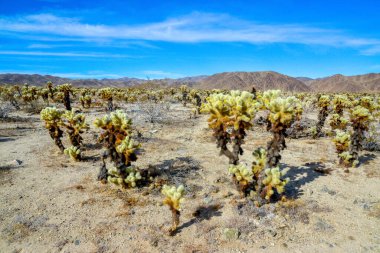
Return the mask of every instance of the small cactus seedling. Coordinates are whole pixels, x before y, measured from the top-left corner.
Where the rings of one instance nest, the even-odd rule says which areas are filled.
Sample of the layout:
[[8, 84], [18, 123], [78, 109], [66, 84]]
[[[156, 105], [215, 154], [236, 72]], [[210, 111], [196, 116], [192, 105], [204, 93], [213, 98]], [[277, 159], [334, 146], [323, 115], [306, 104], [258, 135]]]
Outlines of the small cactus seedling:
[[48, 129], [49, 133], [51, 137], [55, 142], [55, 143], [59, 148], [63, 153], [64, 151], [64, 147], [62, 143], [61, 139], [63, 135], [63, 131], [59, 128], [62, 124], [62, 120], [61, 118], [63, 114], [63, 111], [59, 110], [54, 107], [47, 107], [41, 111], [40, 116], [41, 114], [41, 119], [45, 121], [45, 128]]
[[79, 147], [73, 146], [70, 147], [65, 149], [64, 152], [64, 153], [70, 157], [75, 161], [80, 161], [82, 159], [81, 156], [81, 149], [80, 151]]
[[[140, 175], [137, 168], [131, 166], [131, 163], [137, 160], [137, 154], [140, 144], [133, 141], [130, 136], [132, 129], [132, 122], [121, 110], [117, 110], [109, 115], [96, 119], [94, 123], [96, 127], [98, 127], [104, 130], [99, 139], [99, 142], [102, 143], [107, 150], [103, 153], [103, 165], [97, 178], [104, 183], [108, 181], [120, 185], [125, 188], [128, 187], [134, 187], [136, 182], [141, 179]], [[113, 163], [114, 163], [115, 169], [107, 170], [105, 160], [108, 156]]]
[[170, 229], [169, 230], [169, 234], [172, 235], [176, 230], [179, 224], [180, 214], [180, 205], [184, 200], [185, 189], [183, 185], [181, 185], [177, 188], [174, 186], [163, 185], [161, 193], [165, 196], [163, 203], [169, 206], [170, 210], [172, 214], [172, 225]]

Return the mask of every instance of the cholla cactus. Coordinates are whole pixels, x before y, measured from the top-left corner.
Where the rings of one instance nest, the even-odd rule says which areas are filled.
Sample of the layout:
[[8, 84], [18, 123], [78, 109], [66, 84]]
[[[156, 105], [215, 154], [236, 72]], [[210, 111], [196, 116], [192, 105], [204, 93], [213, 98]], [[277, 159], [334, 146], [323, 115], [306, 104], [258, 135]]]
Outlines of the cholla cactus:
[[65, 149], [64, 152], [64, 153], [70, 157], [75, 161], [80, 161], [82, 159], [81, 156], [81, 152], [80, 148], [75, 146], [71, 146], [71, 147]]
[[349, 150], [351, 145], [351, 138], [350, 134], [340, 130], [335, 130], [336, 134], [333, 140], [334, 144], [335, 142], [336, 151], [338, 155], [339, 159], [339, 164], [342, 164], [346, 166], [346, 167], [350, 165], [351, 163], [351, 159], [346, 159], [348, 158], [347, 154], [349, 154]]
[[63, 84], [58, 86], [57, 85], [57, 89], [61, 92], [63, 93], [63, 102], [66, 109], [66, 110], [70, 110], [72, 109], [71, 107], [70, 94], [73, 95], [74, 95], [73, 91], [72, 86], [71, 84]]
[[181, 87], [180, 85], [180, 90], [182, 94], [182, 97], [180, 98], [182, 102], [183, 106], [187, 107], [186, 106], [189, 99], [188, 97], [189, 89], [186, 85], [182, 85]]
[[352, 124], [353, 129], [352, 142], [350, 153], [355, 161], [356, 160], [357, 160], [359, 156], [359, 151], [363, 149], [362, 148], [363, 142], [365, 138], [365, 131], [368, 131], [369, 125], [373, 118], [369, 110], [359, 105], [352, 109], [350, 113], [350, 120]]
[[343, 116], [344, 112], [344, 109], [352, 106], [352, 104], [349, 98], [345, 95], [335, 95], [332, 100], [333, 107], [334, 113], [331, 118], [330, 121], [330, 125], [333, 131], [334, 130], [336, 129], [345, 130], [348, 122]]
[[314, 138], [322, 136], [322, 129], [324, 125], [326, 119], [328, 115], [328, 108], [330, 104], [330, 97], [327, 95], [322, 95], [320, 96], [319, 97], [317, 103], [319, 109], [318, 118], [318, 122], [316, 126], [315, 131], [313, 134]]
[[103, 100], [107, 101], [107, 108], [106, 106], [107, 111], [112, 111], [114, 110], [113, 99], [113, 89], [108, 87], [107, 88], [103, 88], [99, 90], [99, 95]]
[[229, 172], [229, 173], [233, 175], [234, 180], [236, 180], [236, 184], [237, 184], [239, 189], [242, 193], [246, 193], [247, 190], [253, 181], [253, 174], [252, 169], [248, 169], [244, 164], [241, 163], [237, 165], [230, 165]]
[[[284, 98], [278, 97], [270, 101], [266, 102], [265, 107], [269, 111], [268, 118], [268, 130], [272, 132], [274, 138], [267, 144], [267, 151], [268, 165], [275, 168], [278, 164], [281, 158], [280, 152], [286, 147], [285, 139], [286, 135], [286, 129], [290, 127], [295, 120], [300, 117], [300, 101], [293, 96]], [[266, 97], [265, 91], [263, 97]]]
[[262, 172], [267, 165], [267, 153], [265, 149], [260, 147], [261, 148], [256, 149], [252, 154], [254, 158], [253, 162], [252, 163], [252, 171], [256, 180], [260, 179], [259, 178], [260, 173]]
[[177, 188], [174, 186], [163, 185], [161, 193], [165, 196], [163, 203], [169, 206], [170, 210], [172, 214], [172, 225], [170, 229], [169, 228], [169, 233], [172, 235], [176, 230], [179, 224], [180, 212], [180, 205], [184, 200], [185, 189], [183, 185], [181, 185]]
[[333, 108], [334, 111], [341, 116], [343, 116], [343, 111], [345, 108], [349, 108], [352, 105], [349, 99], [346, 95], [335, 95], [332, 100]]
[[345, 130], [347, 126], [348, 122], [349, 121], [342, 116], [336, 113], [335, 113], [331, 115], [330, 121], [330, 125], [332, 130]]
[[[132, 121], [120, 110], [117, 110], [109, 115], [96, 119], [94, 123], [96, 127], [102, 128], [104, 130], [99, 139], [99, 142], [102, 143], [107, 150], [103, 153], [103, 165], [98, 176], [98, 179], [103, 182], [107, 181], [121, 185], [125, 188], [128, 187], [134, 187], [134, 182], [141, 179], [137, 174], [138, 169], [134, 167], [132, 172], [131, 169], [131, 163], [137, 160], [137, 154], [140, 144], [136, 143], [130, 138]], [[114, 163], [115, 169], [107, 170], [105, 160], [108, 156], [113, 163]], [[116, 173], [112, 172], [116, 169]], [[111, 181], [109, 176], [111, 176]]]
[[[120, 185], [124, 187], [133, 188], [137, 186], [138, 181], [142, 180], [143, 179], [138, 169], [133, 166], [129, 166], [123, 171], [121, 171], [116, 168], [112, 168], [108, 170], [108, 174], [107, 181], [117, 185]], [[120, 174], [123, 173], [125, 174]]]
[[[219, 93], [210, 95], [207, 99], [207, 103], [203, 104], [202, 111], [210, 113], [210, 116], [208, 120], [210, 129], [213, 129], [217, 142], [217, 147], [221, 149], [221, 153], [229, 158], [229, 163], [231, 164], [238, 165], [239, 157], [243, 152], [241, 145], [243, 144], [246, 134], [246, 130], [252, 128], [252, 123], [256, 110], [257, 103], [252, 94], [245, 91], [231, 91], [230, 94], [226, 94]], [[231, 151], [227, 148], [228, 143], [232, 143], [233, 150]]]
[[86, 94], [85, 94], [83, 95], [79, 98], [79, 99], [83, 108], [89, 108], [91, 107], [92, 97], [90, 95]]
[[288, 178], [284, 179], [280, 179], [286, 174], [277, 167], [273, 168], [269, 168], [265, 170], [265, 177], [262, 182], [265, 186], [260, 194], [262, 198], [265, 198], [266, 200], [270, 200], [271, 196], [275, 193], [274, 188], [276, 190], [278, 194], [282, 194], [284, 192], [285, 186], [289, 181], [290, 180]]
[[62, 120], [63, 118], [62, 124], [66, 127], [69, 138], [72, 145], [79, 148], [79, 147], [82, 143], [83, 139], [80, 134], [81, 134], [85, 131], [84, 130], [89, 128], [88, 125], [85, 120], [85, 115], [80, 113], [76, 113], [74, 108], [73, 110], [67, 111], [62, 115]]
[[59, 128], [62, 124], [62, 120], [61, 118], [63, 114], [63, 111], [59, 110], [54, 107], [47, 107], [41, 111], [40, 116], [41, 114], [41, 119], [45, 121], [45, 128], [49, 130], [49, 133], [51, 137], [55, 142], [55, 143], [59, 148], [62, 153], [65, 149], [62, 143], [61, 139], [63, 135], [63, 131]]

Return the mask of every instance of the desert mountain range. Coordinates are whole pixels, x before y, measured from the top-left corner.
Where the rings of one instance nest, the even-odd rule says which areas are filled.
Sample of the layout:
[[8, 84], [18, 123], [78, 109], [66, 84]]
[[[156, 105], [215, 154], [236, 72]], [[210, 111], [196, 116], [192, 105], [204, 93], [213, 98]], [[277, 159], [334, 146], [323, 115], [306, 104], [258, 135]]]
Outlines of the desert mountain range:
[[129, 87], [133, 86], [156, 87], [178, 86], [184, 84], [195, 88], [208, 89], [230, 89], [251, 90], [253, 86], [258, 90], [279, 89], [286, 91], [297, 92], [380, 92], [380, 73], [374, 73], [352, 76], [346, 76], [338, 74], [329, 77], [314, 79], [306, 77], [292, 77], [272, 71], [262, 71], [258, 72], [228, 72], [220, 73], [208, 76], [198, 76], [175, 79], [159, 79], [149, 80], [127, 77], [115, 79], [76, 79], [62, 78], [57, 76], [32, 74], [0, 74], [0, 85], [9, 84], [23, 84], [28, 83], [29, 85], [44, 86], [49, 80], [55, 84], [71, 83], [75, 86], [82, 87], [102, 87], [106, 86], [113, 87]]

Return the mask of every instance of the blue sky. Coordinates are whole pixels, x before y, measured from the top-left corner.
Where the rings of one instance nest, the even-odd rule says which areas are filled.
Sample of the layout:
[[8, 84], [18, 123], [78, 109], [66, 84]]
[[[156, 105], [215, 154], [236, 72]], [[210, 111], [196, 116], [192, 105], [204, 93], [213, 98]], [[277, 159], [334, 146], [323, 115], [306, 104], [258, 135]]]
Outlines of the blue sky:
[[347, 75], [353, 75], [380, 71], [380, 0], [344, 0], [316, 1], [298, 0], [204, 1], [148, 1], [142, 0], [138, 1], [94, 0], [90, 1], [54, 0], [13, 0], [0, 2], [0, 73], [29, 73], [48, 74], [76, 78], [116, 78], [125, 76], [143, 78], [171, 78], [218, 73], [228, 71], [256, 71], [271, 70], [293, 76], [323, 77], [339, 73]]

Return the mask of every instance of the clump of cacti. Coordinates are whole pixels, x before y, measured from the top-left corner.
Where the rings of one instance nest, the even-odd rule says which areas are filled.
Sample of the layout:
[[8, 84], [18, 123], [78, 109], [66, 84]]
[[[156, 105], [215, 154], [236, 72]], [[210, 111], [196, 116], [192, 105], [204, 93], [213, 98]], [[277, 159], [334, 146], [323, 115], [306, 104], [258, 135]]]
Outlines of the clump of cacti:
[[[244, 139], [246, 135], [246, 131], [252, 127], [252, 123], [256, 110], [256, 101], [251, 93], [244, 91], [231, 91], [230, 94], [224, 94], [220, 93], [216, 94], [211, 94], [207, 99], [207, 103], [203, 104], [202, 111], [210, 113], [210, 116], [208, 120], [209, 126], [214, 132], [214, 137], [216, 138], [217, 146], [220, 150], [220, 154], [227, 156], [230, 164], [237, 165], [239, 160], [239, 155], [243, 154], [243, 150], [240, 146], [244, 143]], [[232, 150], [228, 149], [228, 144], [232, 144]]]
[[183, 185], [181, 185], [177, 188], [174, 186], [163, 185], [161, 193], [166, 197], [163, 201], [164, 204], [168, 205], [172, 214], [172, 225], [169, 230], [169, 234], [172, 235], [174, 234], [179, 224], [180, 212], [180, 205], [184, 200], [185, 189]]
[[61, 139], [63, 135], [63, 131], [59, 128], [62, 126], [62, 118], [61, 118], [64, 112], [55, 108], [56, 107], [48, 107], [44, 109], [43, 109], [40, 114], [41, 115], [41, 119], [45, 121], [45, 128], [48, 129], [49, 133], [51, 137], [55, 142], [55, 143], [59, 148], [63, 153], [64, 151], [64, 147], [62, 143]]
[[[120, 185], [124, 188], [136, 186], [136, 182], [142, 179], [142, 178], [137, 167], [133, 167], [131, 163], [137, 160], [137, 154], [140, 144], [133, 141], [130, 136], [132, 129], [132, 122], [121, 110], [117, 110], [101, 118], [96, 119], [94, 123], [96, 127], [103, 129], [103, 131], [98, 141], [103, 144], [106, 150], [103, 154], [103, 165], [98, 176], [98, 179], [103, 182], [111, 182]], [[105, 160], [108, 156], [113, 163], [115, 168], [107, 170]]]

